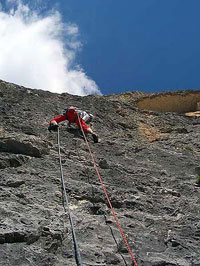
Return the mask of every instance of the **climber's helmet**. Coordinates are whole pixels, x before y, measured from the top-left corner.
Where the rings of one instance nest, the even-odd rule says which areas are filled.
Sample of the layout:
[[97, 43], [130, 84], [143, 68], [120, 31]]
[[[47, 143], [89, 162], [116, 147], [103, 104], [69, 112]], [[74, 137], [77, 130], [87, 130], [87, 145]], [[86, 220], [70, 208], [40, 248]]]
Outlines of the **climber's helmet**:
[[69, 112], [75, 112], [75, 107], [74, 106], [70, 106], [68, 109]]

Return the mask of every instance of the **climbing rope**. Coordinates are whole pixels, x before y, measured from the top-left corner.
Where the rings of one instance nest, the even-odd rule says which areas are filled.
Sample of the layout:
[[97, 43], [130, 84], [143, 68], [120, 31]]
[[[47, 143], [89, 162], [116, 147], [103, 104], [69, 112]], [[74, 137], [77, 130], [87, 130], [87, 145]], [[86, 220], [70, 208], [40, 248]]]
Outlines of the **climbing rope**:
[[[117, 249], [119, 253], [122, 258], [122, 259], [124, 262], [125, 266], [128, 266], [124, 257], [121, 253], [119, 249], [119, 245], [114, 234], [112, 227], [109, 225], [106, 214], [104, 213], [106, 212], [103, 212], [104, 220], [105, 218], [105, 223], [109, 228], [114, 241], [117, 247]], [[90, 179], [88, 175], [88, 183], [90, 184], [92, 191], [92, 197], [94, 197], [94, 194], [93, 183], [90, 182]], [[94, 203], [93, 204], [94, 206]]]
[[69, 207], [69, 203], [66, 191], [66, 186], [65, 186], [63, 173], [62, 166], [61, 154], [60, 145], [60, 138], [59, 129], [58, 127], [57, 136], [58, 151], [59, 157], [60, 169], [61, 175], [61, 179], [62, 193], [63, 207], [66, 214], [66, 206], [68, 212], [70, 224], [72, 232], [72, 236], [74, 245], [75, 258], [77, 266], [83, 266], [79, 250], [77, 241], [74, 227], [70, 209]]
[[88, 149], [92, 160], [93, 164], [98, 176], [100, 182], [103, 190], [107, 199], [109, 205], [115, 220], [120, 232], [125, 243], [127, 247], [129, 253], [132, 259], [135, 266], [138, 266], [135, 259], [132, 251], [129, 245], [126, 237], [119, 222], [117, 217], [110, 200], [105, 187], [102, 179], [97, 166], [92, 152], [88, 142], [84, 131], [82, 127], [79, 114], [78, 115], [78, 119], [81, 130], [86, 143]]
[[104, 215], [105, 223], [107, 224], [110, 229], [111, 233], [112, 236], [115, 242], [119, 253], [121, 257], [124, 262], [125, 265], [128, 266], [124, 257], [119, 250], [119, 245], [116, 239], [112, 228], [107, 222], [107, 218], [105, 214]]

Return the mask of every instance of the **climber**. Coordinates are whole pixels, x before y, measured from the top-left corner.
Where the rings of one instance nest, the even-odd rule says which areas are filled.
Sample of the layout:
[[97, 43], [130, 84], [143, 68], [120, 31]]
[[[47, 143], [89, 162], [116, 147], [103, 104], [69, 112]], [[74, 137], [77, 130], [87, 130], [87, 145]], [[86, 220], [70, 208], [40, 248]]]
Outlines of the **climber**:
[[72, 123], [76, 123], [80, 129], [82, 127], [83, 130], [86, 135], [89, 134], [91, 134], [93, 138], [94, 143], [97, 143], [98, 141], [98, 135], [94, 133], [90, 126], [86, 125], [86, 123], [90, 123], [92, 121], [93, 117], [93, 115], [92, 114], [88, 114], [87, 112], [79, 110], [72, 106], [70, 106], [63, 111], [65, 112], [61, 115], [59, 115], [51, 120], [48, 129], [50, 131], [57, 131], [58, 127], [58, 123], [62, 122], [63, 121], [68, 120], [68, 126], [72, 125], [70, 124]]

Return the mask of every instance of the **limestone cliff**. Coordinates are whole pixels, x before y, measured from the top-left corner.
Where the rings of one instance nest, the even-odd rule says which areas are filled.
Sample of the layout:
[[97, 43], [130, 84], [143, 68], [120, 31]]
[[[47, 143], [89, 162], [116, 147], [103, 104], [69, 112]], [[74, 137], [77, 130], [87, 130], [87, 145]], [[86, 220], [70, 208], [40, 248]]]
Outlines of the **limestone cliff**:
[[[129, 92], [117, 95], [80, 97], [67, 94], [55, 94], [45, 91], [26, 88], [0, 81], [0, 230], [0, 266], [22, 266], [47, 266], [76, 265], [74, 257], [73, 243], [68, 219], [63, 213], [56, 133], [49, 133], [47, 129], [49, 120], [62, 112], [66, 104], [74, 105], [95, 115], [93, 127], [100, 137], [100, 143], [94, 144], [89, 136], [88, 140], [112, 204], [139, 266], [200, 266], [200, 250], [199, 246], [200, 236], [200, 187], [194, 183], [200, 161], [200, 120], [198, 107], [200, 91], [181, 91], [157, 94], [146, 94], [139, 92]], [[123, 242], [98, 179], [85, 143], [75, 127], [69, 130], [63, 122], [60, 129], [63, 171], [82, 260], [84, 265], [132, 265], [132, 260]], [[118, 244], [116, 245], [113, 234]]]

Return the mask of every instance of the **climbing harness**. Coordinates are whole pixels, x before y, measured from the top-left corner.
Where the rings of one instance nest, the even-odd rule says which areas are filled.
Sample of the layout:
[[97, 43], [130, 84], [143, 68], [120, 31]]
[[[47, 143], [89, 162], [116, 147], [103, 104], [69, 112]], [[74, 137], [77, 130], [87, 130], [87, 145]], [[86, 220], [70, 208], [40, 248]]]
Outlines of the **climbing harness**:
[[127, 247], [129, 253], [132, 259], [135, 266], [138, 266], [135, 259], [132, 251], [129, 245], [126, 237], [118, 220], [115, 212], [112, 205], [108, 195], [102, 179], [97, 166], [95, 160], [88, 142], [84, 131], [82, 127], [79, 114], [78, 115], [78, 119], [79, 123], [83, 136], [85, 140], [85, 142], [89, 151], [93, 164], [98, 176], [100, 182], [103, 190], [107, 199], [109, 205], [113, 215], [118, 227], [120, 232]]
[[66, 191], [66, 187], [64, 181], [62, 166], [61, 154], [60, 147], [60, 142], [59, 129], [58, 127], [57, 136], [58, 151], [59, 157], [60, 168], [61, 176], [62, 194], [63, 206], [65, 214], [66, 212], [66, 207], [68, 212], [69, 217], [70, 225], [71, 226], [73, 242], [74, 244], [75, 258], [77, 266], [83, 266], [80, 254], [76, 237], [73, 221], [71, 214], [70, 208], [69, 207], [69, 203]]

